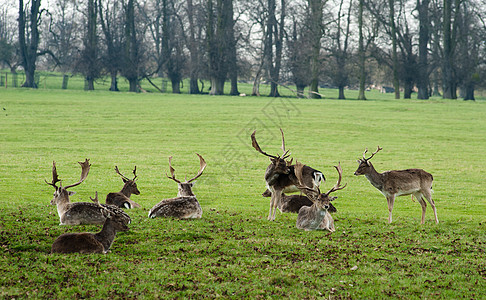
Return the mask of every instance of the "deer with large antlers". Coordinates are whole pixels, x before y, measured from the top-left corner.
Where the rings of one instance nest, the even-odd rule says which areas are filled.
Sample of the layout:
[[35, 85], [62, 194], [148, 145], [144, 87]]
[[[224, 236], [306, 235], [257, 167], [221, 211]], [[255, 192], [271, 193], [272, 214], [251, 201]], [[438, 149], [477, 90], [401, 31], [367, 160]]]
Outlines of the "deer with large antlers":
[[[103, 211], [105, 219], [101, 232], [95, 233], [66, 233], [59, 236], [54, 242], [51, 248], [51, 253], [102, 253], [106, 254], [109, 250], [113, 242], [117, 232], [122, 231], [126, 231], [130, 228], [126, 225], [130, 224], [130, 219], [128, 219], [122, 214], [113, 213], [104, 209]], [[95, 200], [90, 197], [93, 202], [101, 207], [98, 201], [98, 196], [96, 192]]]
[[[275, 220], [276, 209], [281, 205], [283, 193], [294, 192], [300, 191], [296, 188], [297, 179], [294, 172], [294, 167], [291, 163], [291, 161], [285, 161], [290, 155], [289, 151], [285, 149], [285, 143], [283, 131], [284, 130], [280, 129], [282, 136], [282, 145], [283, 155], [270, 155], [263, 151], [256, 140], [256, 130], [251, 134], [252, 145], [258, 152], [270, 158], [270, 163], [265, 172], [265, 179], [267, 187], [271, 194], [270, 206], [268, 220]], [[305, 184], [313, 188], [319, 187], [320, 183], [325, 181], [324, 175], [319, 171], [308, 166], [304, 166], [302, 173], [302, 179]]]
[[333, 219], [329, 212], [331, 204], [330, 202], [336, 198], [329, 195], [336, 191], [344, 189], [347, 184], [341, 187], [342, 171], [341, 165], [335, 166], [339, 176], [336, 184], [327, 193], [321, 193], [320, 188], [310, 187], [304, 183], [303, 172], [304, 165], [300, 163], [296, 163], [295, 168], [295, 174], [298, 179], [296, 185], [313, 203], [311, 207], [305, 206], [301, 207], [299, 211], [296, 223], [296, 227], [307, 231], [325, 229], [331, 232], [335, 231]]
[[136, 165], [133, 171], [134, 176], [133, 179], [129, 179], [120, 172], [117, 166], [115, 166], [115, 172], [120, 175], [124, 183], [124, 185], [120, 192], [109, 193], [106, 197], [106, 204], [113, 205], [118, 207], [127, 209], [136, 208], [140, 207], [140, 205], [134, 201], [130, 199], [132, 194], [139, 195], [140, 193], [137, 186], [136, 181], [137, 176], [136, 173]]
[[392, 170], [381, 173], [377, 172], [373, 165], [370, 161], [376, 153], [383, 149], [378, 146], [377, 150], [368, 158], [364, 157], [369, 149], [366, 148], [363, 154], [363, 158], [358, 160], [359, 165], [354, 175], [364, 175], [374, 187], [378, 189], [387, 199], [389, 213], [388, 222], [392, 223], [392, 212], [396, 196], [413, 195], [420, 202], [422, 209], [421, 225], [425, 223], [426, 199], [432, 207], [434, 214], [436, 223], [439, 223], [437, 216], [436, 207], [432, 197], [432, 188], [433, 176], [429, 173], [421, 169]]
[[59, 185], [56, 184], [61, 182], [58, 176], [55, 162], [53, 162], [52, 173], [53, 178], [51, 183], [45, 182], [55, 188], [54, 196], [51, 202], [52, 205], [56, 205], [61, 225], [99, 224], [103, 225], [106, 219], [106, 212], [107, 210], [113, 213], [122, 215], [126, 218], [130, 218], [118, 208], [114, 207], [99, 205], [99, 203], [78, 202], [72, 203], [69, 197], [76, 193], [67, 190], [82, 183], [88, 175], [91, 166], [88, 158], [83, 162], [79, 162], [82, 168], [80, 180], [73, 184], [65, 186]]
[[184, 182], [182, 182], [175, 177], [175, 169], [171, 166], [172, 155], [169, 159], [169, 164], [171, 176], [165, 175], [170, 179], [174, 181], [178, 184], [178, 192], [177, 197], [163, 200], [150, 209], [148, 216], [149, 218], [162, 217], [172, 217], [182, 219], [201, 218], [202, 214], [202, 209], [195, 195], [192, 191], [194, 185], [194, 181], [201, 176], [207, 165], [202, 156], [196, 153], [200, 160], [200, 169], [196, 176]]

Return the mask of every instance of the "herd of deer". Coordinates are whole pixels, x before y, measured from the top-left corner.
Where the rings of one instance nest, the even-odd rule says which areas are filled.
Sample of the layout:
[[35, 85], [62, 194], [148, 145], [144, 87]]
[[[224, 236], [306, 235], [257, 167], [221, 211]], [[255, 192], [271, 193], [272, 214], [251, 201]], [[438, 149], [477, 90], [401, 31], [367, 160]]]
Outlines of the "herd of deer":
[[[110, 193], [106, 196], [106, 204], [99, 204], [97, 191], [91, 202], [70, 202], [69, 197], [75, 193], [67, 190], [82, 183], [88, 175], [91, 166], [88, 159], [79, 163], [82, 169], [80, 181], [63, 187], [58, 176], [55, 161], [52, 170], [52, 182], [45, 182], [55, 188], [54, 197], [51, 201], [51, 205], [56, 205], [61, 225], [99, 224], [103, 226], [99, 233], [69, 233], [60, 235], [53, 243], [50, 253], [108, 253], [117, 232], [127, 230], [132, 219], [123, 209], [139, 208], [141, 206], [129, 198], [133, 194], [138, 195], [136, 166], [133, 171], [134, 178], [130, 179], [123, 175], [115, 165], [115, 170], [125, 184], [120, 192]], [[268, 219], [274, 221], [277, 208], [282, 212], [291, 212], [298, 213], [296, 227], [305, 230], [322, 230], [335, 231], [334, 221], [330, 213], [337, 211], [330, 201], [337, 199], [329, 194], [345, 188], [347, 184], [341, 186], [342, 170], [340, 163], [335, 167], [338, 173], [337, 183], [326, 193], [320, 192], [320, 185], [326, 181], [323, 173], [299, 162], [293, 164], [293, 160], [288, 160], [290, 153], [286, 150], [283, 132], [281, 128], [283, 155], [270, 155], [262, 150], [256, 140], [256, 130], [251, 135], [252, 146], [260, 153], [270, 158], [270, 163], [265, 172], [265, 179], [268, 189], [261, 195], [271, 198]], [[359, 166], [353, 175], [363, 175], [387, 198], [389, 213], [388, 222], [392, 223], [392, 213], [395, 196], [412, 195], [418, 200], [422, 207], [421, 225], [425, 223], [426, 199], [432, 207], [436, 223], [438, 223], [436, 208], [431, 196], [433, 178], [431, 174], [421, 169], [392, 170], [381, 173], [377, 172], [369, 160], [383, 148], [379, 148], [366, 159], [367, 148], [363, 154], [363, 158], [358, 160]], [[179, 185], [177, 197], [163, 200], [152, 207], [148, 214], [148, 218], [163, 217], [171, 217], [183, 219], [202, 218], [202, 209], [192, 190], [195, 180], [200, 177], [206, 167], [206, 163], [202, 156], [196, 153], [200, 161], [200, 169], [194, 177], [183, 182], [175, 178], [175, 170], [172, 166], [172, 157], [168, 157], [171, 176], [165, 175]], [[300, 195], [285, 195], [292, 192], [300, 192]]]

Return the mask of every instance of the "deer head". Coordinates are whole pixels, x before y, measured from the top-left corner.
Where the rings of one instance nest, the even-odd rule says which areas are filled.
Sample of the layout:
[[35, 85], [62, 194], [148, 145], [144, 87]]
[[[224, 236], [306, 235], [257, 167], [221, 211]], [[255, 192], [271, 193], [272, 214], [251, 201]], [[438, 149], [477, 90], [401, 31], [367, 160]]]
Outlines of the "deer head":
[[252, 145], [257, 151], [266, 156], [270, 158], [271, 164], [269, 167], [272, 168], [275, 173], [282, 174], [288, 174], [290, 171], [289, 165], [290, 166], [293, 160], [287, 161], [286, 160], [290, 155], [289, 150], [285, 150], [284, 134], [282, 129], [280, 129], [282, 137], [282, 146], [281, 148], [283, 152], [282, 156], [278, 155], [277, 156], [271, 155], [263, 151], [256, 140], [256, 129], [251, 135]]
[[192, 178], [188, 180], [187, 179], [183, 182], [182, 182], [175, 177], [175, 170], [172, 166], [171, 164], [172, 156], [169, 157], [169, 164], [171, 176], [166, 175], [168, 178], [174, 181], [178, 184], [178, 197], [185, 196], [195, 196], [192, 191], [192, 187], [194, 186], [194, 181], [201, 176], [203, 172], [207, 165], [205, 161], [202, 156], [197, 153], [196, 154], [200, 160], [200, 169], [196, 175]]
[[125, 190], [131, 194], [139, 195], [140, 194], [140, 190], [139, 192], [136, 182], [137, 175], [136, 174], [136, 166], [135, 166], [133, 171], [132, 171], [134, 175], [133, 179], [130, 179], [123, 175], [119, 170], [117, 166], [115, 166], [115, 170], [117, 174], [121, 176], [122, 179], [125, 184], [123, 188]]
[[299, 183], [295, 185], [320, 209], [329, 210], [330, 202], [336, 199], [338, 197], [331, 197], [330, 194], [336, 191], [341, 190], [345, 188], [347, 184], [341, 187], [342, 173], [343, 171], [341, 167], [340, 163], [335, 167], [338, 173], [338, 179], [336, 184], [329, 191], [325, 193], [321, 193], [319, 187], [311, 188], [304, 184], [302, 172], [304, 165], [297, 161], [294, 171]]
[[58, 177], [55, 160], [53, 163], [52, 174], [53, 178], [50, 184], [46, 179], [45, 181], [47, 184], [52, 186], [55, 188], [54, 197], [51, 201], [51, 205], [55, 205], [64, 200], [70, 201], [68, 197], [76, 193], [66, 189], [76, 186], [80, 184], [85, 180], [89, 173], [90, 167], [89, 159], [85, 159], [85, 162], [78, 162], [81, 166], [82, 170], [81, 172], [81, 176], [79, 181], [73, 184], [69, 185], [63, 187], [61, 183], [58, 187], [57, 183], [62, 181]]
[[354, 173], [355, 176], [367, 174], [369, 173], [371, 168], [373, 168], [373, 167], [370, 161], [373, 156], [381, 150], [383, 149], [378, 146], [376, 151], [372, 153], [372, 155], [368, 158], [365, 157], [365, 156], [368, 151], [367, 147], [363, 153], [363, 158], [356, 161], [360, 164], [359, 165], [357, 169]]

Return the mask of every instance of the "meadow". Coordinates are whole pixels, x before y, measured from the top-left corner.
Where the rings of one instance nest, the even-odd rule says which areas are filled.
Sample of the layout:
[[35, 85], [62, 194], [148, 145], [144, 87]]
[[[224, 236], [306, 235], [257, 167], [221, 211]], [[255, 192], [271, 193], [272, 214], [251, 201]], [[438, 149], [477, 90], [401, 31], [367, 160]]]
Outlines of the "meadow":
[[[121, 92], [39, 89], [0, 89], [0, 299], [37, 298], [64, 299], [93, 298], [249, 298], [338, 299], [381, 298], [428, 299], [484, 298], [486, 294], [486, 205], [484, 183], [486, 164], [486, 101], [418, 100], [391, 100], [392, 96], [370, 93], [366, 102], [353, 100], [354, 92], [349, 92], [350, 100], [252, 97], [241, 97], [147, 93], [135, 94]], [[116, 164], [122, 173], [129, 174], [136, 164], [140, 195], [131, 197], [143, 207], [128, 211], [133, 220], [128, 232], [119, 233], [108, 255], [50, 255], [50, 247], [56, 237], [65, 232], [99, 231], [99, 226], [60, 226], [56, 208], [50, 205], [53, 189], [43, 181], [50, 180], [53, 159], [64, 185], [76, 182], [81, 174], [77, 162], [89, 157], [92, 167], [86, 181], [74, 188], [73, 201], [88, 201], [97, 190], [102, 200], [107, 193], [121, 190], [122, 182], [113, 169]], [[279, 128], [283, 129], [292, 157], [323, 172], [327, 180], [320, 189], [328, 191], [336, 182], [337, 174], [333, 166], [341, 162], [346, 189], [336, 192], [335, 232], [304, 232], [295, 228], [296, 214], [278, 214], [274, 222], [267, 221], [269, 199], [260, 196], [265, 189], [263, 175], [269, 160], [251, 148], [250, 135], [255, 128], [262, 150], [272, 154], [281, 153]], [[384, 148], [372, 160], [377, 170], [422, 168], [434, 175], [434, 197], [440, 223], [435, 225], [432, 210], [428, 207], [425, 225], [420, 224], [421, 208], [409, 196], [396, 198], [392, 224], [387, 223], [388, 211], [385, 197], [364, 178], [353, 175], [366, 147], [374, 151], [378, 145]], [[148, 210], [159, 201], [177, 195], [177, 185], [167, 178], [169, 155], [179, 178], [194, 176], [199, 167], [196, 151], [206, 159], [208, 166], [194, 188], [204, 214], [199, 220], [147, 219]], [[324, 91], [325, 95], [334, 95], [334, 91]]]

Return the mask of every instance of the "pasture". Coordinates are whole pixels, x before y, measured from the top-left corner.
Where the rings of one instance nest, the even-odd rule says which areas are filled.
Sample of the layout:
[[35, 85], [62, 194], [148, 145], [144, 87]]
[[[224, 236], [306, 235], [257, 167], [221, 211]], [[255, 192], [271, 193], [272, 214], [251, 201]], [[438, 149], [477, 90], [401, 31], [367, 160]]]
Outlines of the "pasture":
[[[392, 100], [381, 95], [367, 94], [368, 101], [249, 97], [212, 97], [203, 95], [141, 94], [48, 90], [0, 89], [0, 298], [230, 298], [403, 298], [407, 299], [454, 298], [481, 299], [486, 293], [486, 203], [484, 183], [486, 164], [486, 103], [442, 100]], [[108, 255], [49, 255], [50, 247], [56, 237], [65, 232], [99, 231], [99, 226], [60, 226], [56, 208], [49, 204], [54, 190], [43, 181], [51, 179], [52, 160], [56, 160], [58, 173], [65, 185], [79, 180], [80, 168], [77, 162], [89, 157], [92, 166], [86, 181], [74, 188], [73, 201], [88, 201], [97, 190], [103, 203], [107, 193], [121, 190], [122, 182], [113, 170], [115, 165], [128, 175], [136, 164], [140, 195], [131, 197], [143, 207], [128, 211], [132, 219], [129, 232], [118, 233]], [[342, 182], [349, 185], [336, 193], [335, 234], [324, 231], [305, 232], [295, 228], [296, 214], [278, 214], [274, 223], [267, 220], [269, 199], [260, 196], [265, 189], [263, 175], [269, 160], [251, 148], [250, 135], [255, 128], [262, 150], [272, 154], [281, 153], [279, 127], [284, 129], [287, 147], [294, 158], [323, 172], [327, 180], [320, 189], [328, 191], [336, 182], [337, 174], [333, 166], [340, 162], [344, 171]], [[427, 209], [425, 225], [420, 225], [421, 207], [408, 196], [397, 198], [393, 212], [393, 223], [389, 225], [386, 199], [362, 176], [353, 176], [365, 147], [375, 151], [377, 144], [384, 149], [372, 159], [377, 170], [422, 168], [434, 175], [434, 195], [440, 223], [435, 225], [431, 208]], [[169, 172], [168, 157], [173, 156], [172, 163], [179, 178], [194, 176], [200, 166], [196, 152], [205, 157], [208, 167], [193, 188], [204, 211], [199, 220], [147, 219], [147, 213], [154, 204], [177, 193], [177, 185], [164, 175]]]

